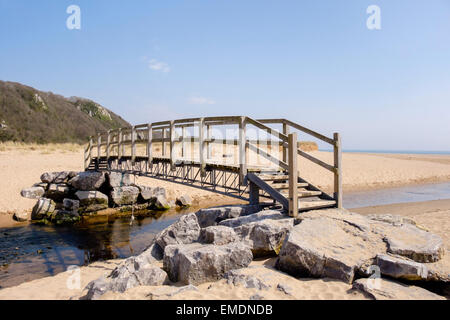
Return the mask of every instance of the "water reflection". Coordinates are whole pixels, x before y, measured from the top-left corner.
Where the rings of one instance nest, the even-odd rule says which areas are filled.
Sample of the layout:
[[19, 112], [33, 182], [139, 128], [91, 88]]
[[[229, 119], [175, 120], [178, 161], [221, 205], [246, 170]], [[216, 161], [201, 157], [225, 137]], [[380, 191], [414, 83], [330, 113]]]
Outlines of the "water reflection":
[[181, 215], [189, 211], [178, 211], [173, 210], [164, 213], [146, 212], [137, 213], [136, 218], [130, 227], [130, 217], [112, 217], [104, 216], [96, 217], [72, 227], [63, 227], [30, 225], [14, 228], [0, 229], [0, 288], [12, 286], [31, 280], [65, 271], [71, 265], [86, 265], [95, 261], [122, 258], [137, 254], [143, 251], [157, 233], [171, 224]]

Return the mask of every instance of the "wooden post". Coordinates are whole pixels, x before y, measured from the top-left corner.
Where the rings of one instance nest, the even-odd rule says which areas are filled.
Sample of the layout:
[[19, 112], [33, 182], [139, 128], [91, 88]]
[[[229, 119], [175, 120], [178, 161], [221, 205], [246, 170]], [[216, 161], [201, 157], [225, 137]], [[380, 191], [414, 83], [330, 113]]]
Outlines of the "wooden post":
[[294, 217], [298, 216], [298, 177], [297, 154], [297, 133], [289, 134], [288, 145], [288, 150], [289, 172], [289, 216]]
[[102, 139], [101, 138], [101, 133], [98, 133], [97, 136], [97, 156], [96, 169], [98, 170], [100, 166], [101, 149], [101, 143]]
[[131, 161], [134, 166], [136, 155], [136, 130], [135, 126], [132, 127], [131, 136]]
[[204, 140], [204, 118], [201, 118], [199, 122], [199, 156], [201, 175], [204, 176], [205, 176], [206, 172], [205, 171], [206, 166], [204, 148], [205, 145]]
[[152, 124], [149, 123], [148, 126], [148, 137], [147, 146], [148, 166], [152, 171], [153, 167], [153, 128]]
[[341, 139], [339, 133], [334, 133], [334, 165], [335, 169], [334, 174], [334, 198], [336, 202], [336, 206], [339, 208], [343, 208], [342, 199], [342, 158]]
[[176, 159], [175, 136], [175, 126], [174, 121], [171, 121], [170, 124], [170, 146], [169, 144], [170, 150], [170, 158], [171, 170], [173, 171], [176, 169], [175, 164]]
[[110, 152], [111, 136], [111, 130], [108, 130], [106, 146], [106, 156], [108, 162], [110, 157]]
[[211, 131], [211, 126], [209, 125], [206, 126], [207, 130], [207, 154], [206, 158], [209, 159], [211, 159], [212, 149], [211, 138], [212, 140]]
[[182, 129], [182, 157], [185, 158], [186, 158], [186, 144], [185, 140], [186, 136], [186, 127], [183, 126]]
[[165, 128], [162, 128], [162, 157], [164, 157], [166, 152], [165, 151]]
[[252, 182], [250, 182], [249, 185], [249, 201], [250, 205], [255, 205], [259, 204], [259, 199], [260, 193], [259, 195], [260, 189], [257, 185]]
[[[288, 159], [288, 151], [284, 145], [283, 144], [282, 151], [282, 158], [283, 162], [287, 163]], [[283, 134], [287, 136], [289, 133], [289, 127], [284, 121], [283, 123]]]
[[118, 152], [118, 158], [119, 162], [122, 156], [123, 156], [122, 151], [122, 146], [121, 148], [123, 137], [122, 128], [119, 128], [118, 137], [118, 146], [117, 144]]
[[85, 154], [87, 154], [85, 158], [85, 170], [88, 169], [89, 166], [92, 158], [92, 149], [93, 141], [92, 137], [89, 137], [89, 141], [87, 150], [86, 150]]
[[246, 174], [247, 176], [246, 149], [246, 117], [241, 117], [240, 121], [239, 122], [239, 154], [240, 176], [240, 184], [244, 186], [246, 185], [245, 180]]

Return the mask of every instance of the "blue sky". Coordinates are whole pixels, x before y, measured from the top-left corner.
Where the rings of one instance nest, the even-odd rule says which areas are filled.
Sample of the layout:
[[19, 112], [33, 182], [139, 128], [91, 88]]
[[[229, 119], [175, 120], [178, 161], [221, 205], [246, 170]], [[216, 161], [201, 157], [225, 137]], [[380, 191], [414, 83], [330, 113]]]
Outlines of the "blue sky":
[[[40, 89], [68, 96], [74, 95], [93, 99], [135, 124], [183, 117], [221, 115], [248, 115], [256, 118], [285, 117], [330, 136], [335, 131], [341, 132], [345, 149], [422, 150], [450, 150], [450, 0], [415, 1], [411, 0], [382, 1], [378, 0], [318, 1], [208, 0], [171, 1], [41, 0], [0, 0], [0, 79], [20, 82]], [[81, 8], [81, 30], [70, 30], [66, 28], [67, 7], [73, 3]], [[369, 30], [366, 26], [368, 5], [378, 5], [381, 10], [381, 30]]]

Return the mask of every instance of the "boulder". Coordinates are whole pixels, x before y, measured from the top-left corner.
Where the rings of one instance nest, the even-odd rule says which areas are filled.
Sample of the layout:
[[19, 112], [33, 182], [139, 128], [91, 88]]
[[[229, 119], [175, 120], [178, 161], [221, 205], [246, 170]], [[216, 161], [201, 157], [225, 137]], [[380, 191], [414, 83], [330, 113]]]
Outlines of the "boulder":
[[132, 186], [125, 186], [121, 187], [114, 187], [111, 192], [111, 198], [114, 204], [118, 206], [126, 205], [130, 205], [136, 203], [139, 193], [139, 188]]
[[199, 224], [203, 229], [209, 226], [213, 226], [224, 220], [246, 215], [261, 211], [261, 207], [257, 205], [236, 205], [234, 206], [227, 206], [203, 209], [196, 212]]
[[248, 247], [240, 243], [232, 243], [220, 246], [212, 245], [204, 245], [196, 243], [186, 245], [182, 244], [166, 246], [164, 253], [164, 268], [167, 272], [171, 281], [186, 284], [190, 284], [197, 285], [205, 282], [216, 281], [220, 279], [230, 270], [247, 267], [253, 259], [252, 253]]
[[55, 203], [53, 200], [45, 198], [40, 198], [37, 202], [35, 206], [33, 207], [31, 217], [32, 220], [41, 220], [51, 216], [50, 215], [55, 211]]
[[128, 186], [132, 185], [132, 181], [131, 176], [129, 173], [114, 172], [111, 172], [106, 174], [106, 180], [108, 184], [111, 188], [116, 188], [121, 187]]
[[160, 286], [166, 284], [168, 281], [167, 273], [159, 267], [151, 264], [147, 261], [138, 257], [131, 257], [127, 259], [114, 269], [108, 277], [103, 276], [85, 286], [88, 291], [84, 298], [88, 300], [95, 300], [100, 298], [104, 294], [109, 291], [118, 292], [124, 292], [131, 288], [139, 286]]
[[178, 197], [177, 198], [175, 204], [180, 207], [188, 207], [192, 205], [192, 200], [190, 196], [188, 195], [183, 195]]
[[388, 252], [407, 257], [417, 262], [434, 262], [440, 260], [444, 253], [444, 248], [442, 239], [439, 236], [421, 229], [413, 225], [406, 224], [399, 227], [388, 229], [385, 235], [385, 240], [388, 245]]
[[375, 263], [380, 269], [380, 273], [383, 275], [402, 280], [419, 281], [432, 281], [442, 283], [440, 284], [450, 283], [450, 273], [446, 269], [445, 264], [435, 263], [420, 263], [401, 256], [397, 256], [386, 254], [378, 254]]
[[200, 233], [200, 227], [198, 224], [196, 216], [193, 212], [192, 214], [183, 215], [179, 220], [160, 232], [155, 238], [154, 242], [159, 245], [163, 251], [167, 245], [176, 244], [188, 244], [197, 241], [199, 237]]
[[80, 206], [80, 202], [79, 200], [75, 200], [66, 198], [64, 199], [63, 200], [63, 208], [68, 211], [73, 212], [78, 212], [78, 210]]
[[203, 243], [219, 245], [223, 245], [232, 242], [236, 241], [238, 239], [237, 235], [233, 229], [229, 227], [223, 226], [212, 226], [205, 228], [201, 229], [200, 236], [200, 241]]
[[144, 186], [138, 185], [140, 186], [136, 186], [140, 189], [139, 201], [144, 202], [153, 202], [155, 201], [157, 196], [160, 195], [164, 197], [166, 197], [166, 191], [165, 189], [161, 187], [157, 187], [153, 188], [148, 186]]
[[108, 208], [108, 197], [104, 194], [98, 191], [79, 191], [75, 193], [80, 202], [80, 209], [84, 212], [92, 212], [102, 210]]
[[50, 184], [44, 196], [47, 198], [54, 200], [56, 202], [62, 202], [64, 198], [68, 196], [70, 192], [70, 188], [65, 184]]
[[31, 213], [27, 212], [15, 212], [13, 215], [13, 219], [18, 222], [23, 222], [30, 221], [31, 219]]
[[271, 220], [285, 218], [285, 215], [279, 211], [275, 210], [266, 210], [255, 213], [244, 216], [241, 216], [221, 221], [218, 225], [226, 226], [234, 228], [253, 222], [260, 221], [267, 219], [273, 219]]
[[379, 278], [377, 279], [358, 279], [353, 284], [353, 288], [362, 292], [370, 298], [378, 300], [446, 300], [445, 298], [420, 287], [402, 284], [398, 282], [385, 279]]
[[292, 228], [283, 245], [277, 261], [277, 267], [283, 271], [295, 276], [327, 277], [341, 280], [349, 283], [353, 281], [356, 271], [367, 261], [375, 258], [378, 253], [385, 252], [385, 244], [380, 237], [363, 230], [358, 224], [360, 217], [356, 217], [355, 223], [349, 223], [353, 219], [352, 215], [346, 215], [345, 221], [325, 216], [306, 219]]
[[154, 199], [152, 206], [153, 209], [156, 210], [167, 210], [171, 208], [171, 207], [165, 196], [161, 195], [157, 195]]
[[102, 172], [85, 171], [87, 172], [82, 172], [76, 175], [76, 176], [69, 180], [68, 184], [78, 190], [83, 191], [94, 191], [100, 188], [105, 181], [105, 174]]
[[[272, 255], [278, 255], [281, 249], [283, 243], [287, 235], [295, 223], [293, 218], [286, 218], [284, 219], [280, 219], [274, 220], [270, 219], [266, 219], [241, 225], [241, 226], [234, 228], [235, 233], [239, 236], [240, 240], [251, 248], [253, 255], [256, 257]], [[254, 216], [251, 215], [247, 217]]]
[[33, 199], [37, 199], [41, 198], [44, 194], [45, 193], [45, 189], [44, 188], [39, 186], [34, 186], [36, 187], [27, 188], [22, 190], [21, 192], [21, 196], [26, 198]]
[[40, 178], [43, 183], [51, 183], [58, 184], [67, 182], [70, 179], [76, 176], [78, 172], [68, 171], [65, 171], [61, 172], [47, 172], [42, 174]]

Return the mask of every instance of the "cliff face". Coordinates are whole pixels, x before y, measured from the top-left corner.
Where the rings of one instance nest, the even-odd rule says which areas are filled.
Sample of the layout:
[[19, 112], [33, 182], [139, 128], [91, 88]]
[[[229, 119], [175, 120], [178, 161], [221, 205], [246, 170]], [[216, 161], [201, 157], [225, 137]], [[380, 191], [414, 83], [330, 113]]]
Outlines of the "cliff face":
[[46, 143], [50, 142], [59, 143], [66, 142], [85, 143], [88, 137], [102, 131], [131, 125], [119, 116], [97, 103], [87, 99], [76, 97], [67, 98], [48, 92], [43, 92], [28, 86], [17, 83], [0, 81], [0, 142], [9, 141]]

